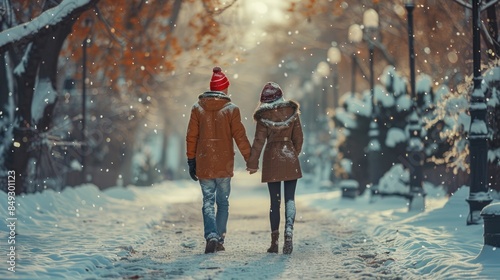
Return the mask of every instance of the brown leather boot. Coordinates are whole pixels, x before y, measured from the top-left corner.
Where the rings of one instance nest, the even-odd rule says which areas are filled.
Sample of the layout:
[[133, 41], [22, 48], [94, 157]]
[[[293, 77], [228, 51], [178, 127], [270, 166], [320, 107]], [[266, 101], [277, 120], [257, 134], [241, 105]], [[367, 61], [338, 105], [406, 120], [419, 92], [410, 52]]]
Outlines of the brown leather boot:
[[216, 252], [216, 248], [218, 243], [218, 239], [214, 238], [212, 238], [206, 241], [205, 255], [206, 254], [210, 253], [214, 253]]
[[224, 248], [223, 243], [218, 242], [220, 243], [217, 244], [216, 251], [225, 251], [225, 246]]
[[278, 230], [271, 232], [271, 238], [272, 238], [271, 242], [271, 246], [268, 248], [267, 252], [270, 253], [278, 253], [278, 248], [279, 232]]

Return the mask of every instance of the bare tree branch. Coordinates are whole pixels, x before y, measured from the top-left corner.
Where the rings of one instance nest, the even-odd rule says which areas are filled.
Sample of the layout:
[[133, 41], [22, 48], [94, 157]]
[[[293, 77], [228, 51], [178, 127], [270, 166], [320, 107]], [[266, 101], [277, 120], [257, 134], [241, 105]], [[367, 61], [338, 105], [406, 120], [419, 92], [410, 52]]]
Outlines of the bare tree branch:
[[209, 14], [217, 15], [221, 14], [226, 10], [236, 3], [239, 0], [233, 0], [232, 2], [221, 8], [218, 8], [214, 10], [210, 10], [210, 8], [206, 5], [205, 1], [202, 1], [205, 9]]
[[[499, 0], [491, 0], [491, 1], [485, 4], [483, 4], [480, 10], [481, 10], [481, 12], [496, 4]], [[470, 9], [472, 9], [472, 5], [463, 1], [464, 0], [454, 0], [455, 2], [464, 7]]]
[[0, 32], [0, 53], [5, 53], [8, 49], [10, 47], [16, 44], [26, 43], [33, 40], [36, 37], [47, 32], [50, 29], [67, 20], [78, 17], [81, 13], [85, 11], [90, 7], [96, 4], [100, 0], [88, 0], [84, 1], [70, 0], [64, 0], [63, 2], [55, 7], [45, 11], [33, 20], [23, 24], [21, 24]]
[[108, 33], [110, 37], [114, 39], [120, 46], [124, 47], [126, 44], [124, 39], [120, 39], [115, 33], [111, 31], [112, 29], [111, 25], [109, 23], [103, 16], [103, 15], [97, 5], [96, 4], [95, 10], [96, 8], [97, 13], [96, 13], [98, 17], [105, 26]]

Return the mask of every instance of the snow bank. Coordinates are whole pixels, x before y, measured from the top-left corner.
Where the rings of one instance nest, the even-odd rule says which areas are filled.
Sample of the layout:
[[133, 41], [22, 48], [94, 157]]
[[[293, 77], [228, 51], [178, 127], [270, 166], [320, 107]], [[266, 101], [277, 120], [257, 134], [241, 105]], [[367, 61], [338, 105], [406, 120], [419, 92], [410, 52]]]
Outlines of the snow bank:
[[[166, 182], [147, 189], [139, 187], [113, 188], [103, 191], [91, 184], [75, 188], [67, 187], [61, 193], [49, 189], [41, 193], [25, 195], [16, 197], [16, 261], [16, 272], [12, 275], [7, 269], [7, 263], [2, 260], [0, 267], [0, 279], [35, 279], [81, 279], [95, 276], [93, 272], [100, 268], [113, 267], [113, 262], [130, 254], [136, 244], [142, 241], [150, 235], [148, 228], [164, 215], [167, 204], [193, 200], [199, 198], [199, 190], [193, 182], [177, 181], [174, 185]], [[0, 201], [4, 201], [0, 208], [0, 215], [8, 218], [7, 195], [0, 191]], [[7, 236], [0, 246], [2, 252], [8, 252]], [[0, 232], [9, 233], [7, 223], [0, 223]]]

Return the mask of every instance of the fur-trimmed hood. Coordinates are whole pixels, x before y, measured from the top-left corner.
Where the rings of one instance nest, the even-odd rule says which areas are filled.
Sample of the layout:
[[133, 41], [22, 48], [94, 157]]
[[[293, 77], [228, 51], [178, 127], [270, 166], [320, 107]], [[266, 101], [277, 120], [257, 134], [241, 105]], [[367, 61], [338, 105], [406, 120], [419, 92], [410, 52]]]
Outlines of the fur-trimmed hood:
[[285, 128], [290, 126], [293, 121], [297, 119], [300, 113], [300, 106], [298, 102], [291, 100], [287, 101], [280, 99], [276, 101], [271, 103], [262, 103], [255, 111], [253, 116], [255, 121], [260, 121], [267, 126], [271, 127], [280, 128]]
[[210, 111], [216, 111], [220, 110], [224, 107], [232, 105], [230, 97], [223, 93], [224, 92], [212, 91], [208, 91], [203, 93], [198, 96], [198, 102], [199, 106], [205, 110]]

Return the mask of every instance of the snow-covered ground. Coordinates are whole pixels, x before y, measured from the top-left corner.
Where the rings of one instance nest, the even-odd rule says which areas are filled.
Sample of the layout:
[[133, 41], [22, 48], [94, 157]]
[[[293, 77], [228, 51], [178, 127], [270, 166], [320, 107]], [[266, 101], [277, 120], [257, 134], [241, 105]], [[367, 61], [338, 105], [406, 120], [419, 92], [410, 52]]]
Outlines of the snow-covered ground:
[[[268, 200], [266, 187], [258, 181], [261, 177], [240, 172], [233, 179], [232, 184], [230, 224], [229, 231], [236, 232], [228, 240], [227, 250], [213, 255], [203, 255], [201, 212], [201, 199], [198, 182], [189, 181], [166, 181], [151, 187], [139, 187], [113, 188], [102, 191], [91, 185], [65, 189], [60, 193], [49, 190], [16, 198], [15, 238], [9, 238], [11, 232], [8, 221], [0, 225], [1, 237], [0, 247], [4, 258], [0, 266], [0, 279], [99, 279], [103, 278], [128, 279], [255, 279], [264, 278], [319, 279], [326, 275], [355, 279], [393, 279], [399, 277], [403, 279], [497, 279], [500, 274], [500, 252], [495, 248], [483, 245], [483, 229], [482, 225], [466, 226], [468, 188], [461, 188], [449, 199], [438, 189], [427, 185], [426, 212], [408, 212], [407, 201], [396, 197], [372, 199], [367, 195], [353, 199], [343, 199], [338, 189], [318, 189], [314, 181], [303, 178], [299, 182], [296, 198], [298, 205], [296, 232], [296, 248], [291, 256], [264, 253], [268, 240], [266, 211]], [[348, 265], [335, 258], [343, 256], [343, 251], [356, 247], [361, 250], [365, 246], [377, 247], [374, 252], [356, 253], [359, 260], [373, 259], [369, 271], [353, 271], [363, 269], [366, 265], [360, 266], [352, 262]], [[315, 253], [314, 230], [310, 225], [319, 225], [324, 233], [332, 232], [330, 237], [319, 237], [324, 248], [334, 250], [328, 254], [307, 254], [307, 249]], [[289, 268], [311, 260], [314, 270], [304, 276]], [[7, 194], [0, 192], [0, 215], [8, 218]], [[244, 240], [262, 240], [259, 248]], [[309, 223], [316, 216], [324, 222]], [[11, 252], [10, 246], [15, 246], [14, 256]], [[388, 255], [383, 259], [375, 254]], [[13, 264], [16, 272], [9, 271]], [[334, 267], [336, 271], [325, 274]], [[242, 229], [248, 226], [258, 229]], [[15, 244], [7, 243], [15, 239]], [[244, 245], [231, 245], [239, 242]]]

